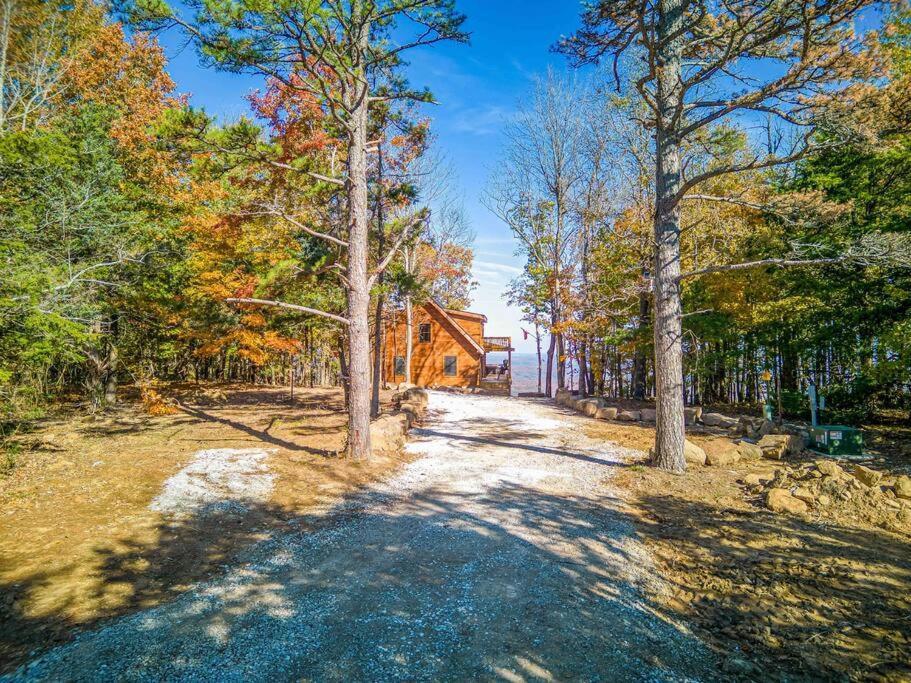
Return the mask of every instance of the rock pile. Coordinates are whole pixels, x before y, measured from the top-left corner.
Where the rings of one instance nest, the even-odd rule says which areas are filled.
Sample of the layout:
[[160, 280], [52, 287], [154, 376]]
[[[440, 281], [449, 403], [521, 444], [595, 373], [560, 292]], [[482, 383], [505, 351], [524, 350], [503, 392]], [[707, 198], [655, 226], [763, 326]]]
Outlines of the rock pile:
[[858, 521], [894, 531], [911, 533], [911, 479], [907, 476], [889, 477], [884, 473], [859, 464], [847, 470], [833, 460], [819, 460], [796, 467], [784, 466], [772, 472], [748, 474], [740, 480], [749, 492], [756, 495], [771, 511], [794, 514], [815, 514], [835, 521], [848, 522]]
[[[748, 416], [731, 417], [718, 413], [704, 413], [701, 406], [693, 406], [684, 408], [685, 425], [692, 426], [697, 424], [726, 430], [731, 438], [746, 438], [752, 441], [757, 441], [776, 432], [782, 432], [808, 440], [809, 434], [796, 425], [785, 425], [781, 429], [767, 419]], [[597, 419], [652, 423], [656, 422], [656, 411], [652, 408], [628, 409], [608, 405], [604, 398], [582, 398], [566, 389], [558, 389], [554, 400], [558, 405], [575, 410]], [[780, 452], [774, 459], [780, 459], [785, 455], [801, 451], [805, 444], [795, 451], [794, 442], [789, 441], [783, 449], [771, 443], [767, 444], [768, 449]]]
[[382, 415], [371, 422], [370, 431], [372, 450], [376, 453], [390, 455], [397, 453], [404, 447], [408, 430], [414, 425], [422, 420], [426, 412], [428, 401], [428, 395], [425, 390], [413, 387], [409, 387], [393, 395], [393, 403], [395, 410], [391, 413]]

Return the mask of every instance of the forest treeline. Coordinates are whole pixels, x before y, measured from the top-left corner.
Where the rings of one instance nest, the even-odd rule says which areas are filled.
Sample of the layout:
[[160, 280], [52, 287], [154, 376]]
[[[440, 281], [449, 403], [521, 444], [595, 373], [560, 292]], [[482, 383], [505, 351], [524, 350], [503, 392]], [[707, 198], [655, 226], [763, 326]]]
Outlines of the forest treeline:
[[[349, 407], [349, 453], [369, 454], [369, 415], [378, 411], [383, 317], [431, 295], [452, 307], [466, 306], [471, 289], [471, 237], [422, 108], [433, 96], [404, 78], [404, 61], [413, 50], [470, 38], [453, 0], [326, 0], [304, 3], [124, 0], [109, 8], [90, 1], [0, 0], [0, 410], [8, 429], [65, 394], [97, 409], [115, 400], [118, 383], [134, 382], [150, 397], [158, 380], [197, 380], [342, 382]], [[863, 421], [882, 409], [910, 409], [908, 215], [911, 66], [908, 11], [901, 5], [861, 0], [698, 2], [604, 2], [584, 5], [579, 30], [553, 45], [578, 71], [543, 76], [506, 125], [502, 159], [491, 178], [485, 202], [512, 230], [527, 266], [509, 291], [543, 345], [546, 391], [572, 383], [588, 394], [655, 399], [658, 410], [656, 465], [683, 469], [683, 402], [756, 404], [772, 391], [787, 413], [799, 412], [810, 380], [845, 419]], [[248, 97], [249, 113], [235, 122], [215, 121], [176, 91], [155, 35], [172, 30], [196, 47], [204, 67], [259, 75], [265, 86]]]
[[[671, 40], [638, 35], [633, 16], [656, 31], [665, 17], [633, 3], [596, 3], [583, 18], [583, 30], [556, 46], [577, 63], [599, 62], [605, 72], [543, 75], [507, 131], [506, 147], [488, 186], [487, 205], [512, 228], [527, 266], [512, 284], [511, 297], [538, 332], [554, 331], [540, 351], [548, 394], [552, 367], [558, 384], [571, 383], [585, 394], [653, 400], [662, 390], [656, 367], [656, 318], [676, 317], [681, 328], [660, 343], [678, 347], [680, 362], [671, 400], [696, 404], [760, 404], [768, 398], [787, 416], [809, 417], [807, 386], [812, 381], [826, 398], [830, 418], [861, 423], [891, 410], [906, 420], [911, 406], [911, 274], [908, 241], [911, 192], [911, 60], [908, 11], [887, 5], [829, 3], [803, 27], [787, 25], [805, 4], [746, 2], [706, 9], [706, 3], [682, 3], [686, 38], [674, 88], [692, 88], [661, 112], [657, 104], [658, 57]], [[680, 148], [672, 192], [662, 197], [655, 133], [660, 127]], [[679, 314], [655, 311], [657, 271], [671, 271], [669, 289], [679, 291]], [[657, 201], [673, 206], [675, 253], [662, 254]], [[852, 27], [861, 18], [882, 20], [877, 31], [858, 36]]]
[[[347, 166], [349, 134], [330, 113], [344, 84], [322, 64], [324, 78], [300, 68], [268, 76], [264, 89], [248, 96], [249, 114], [233, 122], [216, 122], [176, 92], [159, 42], [137, 22], [128, 28], [98, 3], [1, 0], [0, 11], [0, 417], [8, 430], [45, 410], [49, 403], [64, 396], [97, 410], [116, 400], [118, 384], [135, 383], [152, 400], [159, 380], [217, 380], [285, 382], [337, 384], [347, 371], [345, 323], [350, 244], [346, 182], [338, 180]], [[370, 152], [364, 169], [366, 230], [362, 268], [375, 274], [371, 292], [375, 313], [432, 295], [450, 306], [465, 305], [471, 287], [471, 239], [444, 160], [432, 148], [432, 134], [408, 98], [377, 100], [364, 124]], [[257, 298], [315, 309], [319, 316], [279, 307], [228, 303], [229, 298]], [[392, 85], [371, 73], [375, 85], [390, 94]]]

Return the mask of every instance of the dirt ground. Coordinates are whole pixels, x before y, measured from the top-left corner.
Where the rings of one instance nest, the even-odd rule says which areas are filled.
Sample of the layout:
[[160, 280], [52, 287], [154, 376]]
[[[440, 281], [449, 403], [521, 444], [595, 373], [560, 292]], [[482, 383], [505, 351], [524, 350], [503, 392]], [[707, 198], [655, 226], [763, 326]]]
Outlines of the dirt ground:
[[[876, 527], [859, 519], [774, 514], [738, 482], [750, 472], [769, 472], [782, 464], [766, 460], [723, 467], [691, 468], [683, 477], [662, 473], [646, 466], [644, 452], [640, 464], [618, 472], [611, 482], [620, 489], [637, 521], [637, 529], [673, 590], [657, 598], [667, 612], [693, 625], [702, 639], [715, 647], [729, 675], [758, 680], [911, 680], [911, 537]], [[652, 445], [653, 428], [590, 420], [586, 427], [587, 435], [645, 450]], [[693, 434], [691, 439], [708, 451], [724, 443], [720, 437]], [[903, 450], [890, 441], [893, 451], [902, 458]]]
[[397, 473], [344, 502], [310, 530], [280, 532], [219, 574], [164, 605], [112, 621], [34, 659], [13, 674], [12, 681], [100, 680], [287, 681], [431, 681], [494, 680], [515, 682], [557, 680], [668, 681], [717, 680], [714, 657], [686, 626], [656, 611], [645, 590], [661, 593], [663, 585], [609, 482], [613, 473], [627, 467], [633, 451], [585, 437], [581, 419], [548, 403], [430, 391], [428, 415], [406, 448], [416, 456]]
[[[94, 417], [64, 414], [44, 422], [24, 438], [15, 469], [0, 484], [0, 672], [23, 660], [27, 653], [66, 641], [77, 631], [96, 622], [167, 601], [224, 566], [252, 544], [304, 514], [330, 508], [343, 497], [395, 470], [407, 457], [377, 457], [364, 464], [335, 457], [343, 445], [344, 416], [340, 391], [332, 389], [297, 390], [293, 405], [286, 390], [258, 387], [183, 386], [170, 388], [181, 406], [177, 414], [154, 417], [144, 414], [135, 402], [127, 402], [115, 411]], [[149, 508], [166, 482], [188, 464], [202, 448], [264, 448], [274, 485], [268, 504], [227, 510], [225, 514], [194, 517], [191, 522], [171, 518]]]
[[[176, 415], [148, 417], [131, 404], [98, 418], [63, 415], [26, 436], [15, 468], [0, 485], [0, 673], [95, 626], [105, 626], [55, 651], [48, 667], [113, 659], [165, 667], [172, 647], [186, 650], [186, 662], [234, 667], [234, 662], [284, 661], [289, 648], [301, 648], [295, 670], [369, 678], [442, 666], [477, 667], [471, 652], [490, 652], [491, 668], [470, 670], [475, 674], [512, 680], [573, 677], [584, 667], [618, 666], [628, 680], [681, 669], [681, 656], [664, 645], [713, 650], [722, 669], [696, 676], [720, 680], [911, 680], [911, 536], [888, 532], [858, 518], [774, 514], [739, 480], [781, 466], [769, 461], [692, 469], [683, 477], [663, 474], [643, 465], [654, 435], [648, 426], [603, 422], [543, 404], [530, 411], [480, 397], [452, 397], [464, 413], [443, 426], [425, 428], [409, 454], [359, 464], [338, 458], [345, 418], [337, 390], [302, 391], [291, 406], [284, 391], [258, 387], [184, 387], [173, 388], [182, 408]], [[160, 495], [205, 449], [263, 449], [274, 484], [266, 502], [177, 518], [151, 510]], [[893, 433], [878, 433], [874, 465], [901, 467], [909, 451]], [[725, 445], [724, 437], [703, 431], [690, 437], [708, 452]], [[263, 565], [249, 563], [251, 549], [264, 546], [273, 553]], [[197, 621], [208, 640], [180, 627]], [[391, 473], [393, 478], [395, 508], [385, 492]], [[469, 658], [451, 659], [467, 642]], [[218, 581], [200, 593], [199, 580]]]

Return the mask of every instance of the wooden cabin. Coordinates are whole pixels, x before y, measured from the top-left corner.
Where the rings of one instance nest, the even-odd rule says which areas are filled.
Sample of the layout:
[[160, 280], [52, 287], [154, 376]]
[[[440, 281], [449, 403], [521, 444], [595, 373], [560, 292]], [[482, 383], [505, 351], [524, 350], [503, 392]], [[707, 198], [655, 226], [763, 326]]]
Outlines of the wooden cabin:
[[[395, 311], [387, 323], [385, 338], [384, 374], [386, 382], [394, 384], [408, 382], [422, 387], [445, 386], [469, 388], [479, 387], [492, 393], [509, 395], [511, 387], [511, 339], [507, 337], [484, 337], [484, 328], [487, 318], [482, 314], [445, 308], [431, 300], [421, 305], [416, 305], [413, 310], [411, 378], [405, 376], [407, 327], [405, 311]], [[487, 355], [491, 352], [507, 352], [506, 364], [487, 365]]]

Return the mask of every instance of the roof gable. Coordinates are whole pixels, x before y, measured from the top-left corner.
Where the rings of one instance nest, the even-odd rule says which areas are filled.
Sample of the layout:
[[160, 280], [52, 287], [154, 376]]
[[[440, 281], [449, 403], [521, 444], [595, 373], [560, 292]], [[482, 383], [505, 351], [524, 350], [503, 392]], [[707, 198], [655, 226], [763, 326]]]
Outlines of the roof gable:
[[443, 320], [454, 329], [458, 338], [469, 348], [481, 356], [484, 354], [484, 350], [474, 339], [445, 309], [432, 299], [425, 302], [425, 307], [430, 313]]

